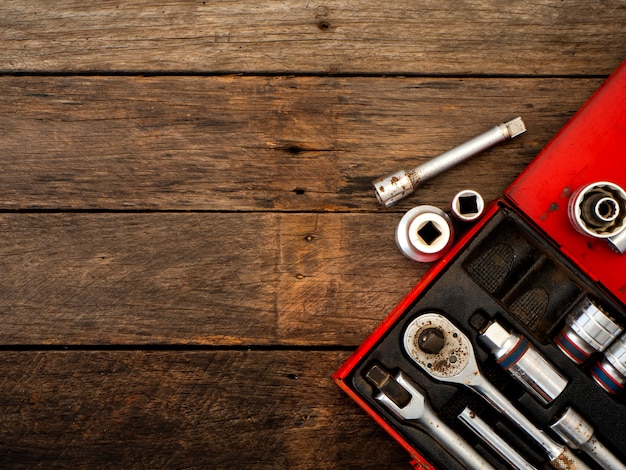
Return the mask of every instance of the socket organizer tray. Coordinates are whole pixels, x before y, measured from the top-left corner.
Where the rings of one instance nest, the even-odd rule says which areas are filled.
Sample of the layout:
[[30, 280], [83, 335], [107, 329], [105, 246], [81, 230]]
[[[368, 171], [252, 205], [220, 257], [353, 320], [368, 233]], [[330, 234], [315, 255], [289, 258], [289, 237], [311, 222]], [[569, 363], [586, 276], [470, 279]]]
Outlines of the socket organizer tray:
[[391, 313], [334, 374], [335, 382], [408, 452], [416, 469], [510, 468], [626, 468], [626, 228], [626, 161], [626, 64], [625, 60], [501, 196], [489, 205], [483, 217], [457, 240], [453, 248], [431, 268]]

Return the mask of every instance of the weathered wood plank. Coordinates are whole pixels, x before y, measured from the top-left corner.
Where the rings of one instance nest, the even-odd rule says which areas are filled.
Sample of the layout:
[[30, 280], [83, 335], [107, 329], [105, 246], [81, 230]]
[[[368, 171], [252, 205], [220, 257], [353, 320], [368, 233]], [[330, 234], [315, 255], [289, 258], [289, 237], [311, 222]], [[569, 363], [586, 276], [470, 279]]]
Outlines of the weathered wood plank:
[[427, 267], [405, 259], [395, 247], [394, 232], [400, 214], [153, 213], [149, 214], [113, 213], [25, 214], [0, 214], [0, 258], [3, 270], [0, 292], [1, 344], [75, 344], [326, 345], [358, 345], [410, 289]]
[[[467, 166], [458, 167], [423, 187], [420, 200], [445, 205], [457, 191], [473, 185], [488, 199], [496, 198], [603, 81], [599, 79], [470, 79], [199, 77], [0, 77], [0, 111], [0, 209], [156, 209], [310, 211], [370, 211], [379, 209], [370, 186], [371, 179], [395, 170], [416, 165], [517, 114], [524, 116], [529, 133], [472, 161], [470, 180]], [[394, 209], [401, 212], [416, 204], [414, 197]]]
[[102, 1], [85, 3], [71, 0], [50, 2], [3, 2], [0, 6], [0, 69], [4, 72], [82, 72], [86, 71], [171, 72], [228, 72], [428, 74], [609, 74], [626, 55], [626, 5], [620, 0], [598, 2], [547, 0], [504, 5], [496, 0], [466, 2], [434, 0], [418, 2], [401, 0], [381, 6], [378, 0], [348, 1], [344, 0], [320, 1], [300, 0], [278, 1], [185, 1], [154, 2], [146, 0], [117, 3]]
[[407, 468], [409, 456], [333, 384], [330, 375], [346, 356], [346, 352], [71, 352], [5, 352], [0, 353], [2, 420], [0, 426], [0, 467], [5, 468], [217, 468], [382, 468]]

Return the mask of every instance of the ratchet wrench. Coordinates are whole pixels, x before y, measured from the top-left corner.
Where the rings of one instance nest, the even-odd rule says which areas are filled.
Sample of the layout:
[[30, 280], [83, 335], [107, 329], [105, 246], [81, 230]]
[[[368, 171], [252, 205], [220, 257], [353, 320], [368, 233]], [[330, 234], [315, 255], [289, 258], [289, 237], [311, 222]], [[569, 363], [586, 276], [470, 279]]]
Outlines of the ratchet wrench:
[[380, 365], [375, 364], [368, 369], [366, 373], [367, 380], [374, 385], [379, 392], [374, 398], [383, 404], [398, 417], [412, 425], [424, 430], [444, 446], [449, 453], [467, 468], [473, 470], [496, 470], [463, 439], [440, 419], [432, 408], [424, 393], [407, 377], [401, 371], [394, 377]]
[[501, 413], [507, 417], [530, 437], [547, 453], [551, 466], [557, 469], [590, 469], [567, 447], [559, 444], [538, 428], [521, 412], [495, 387], [482, 375], [478, 366], [471, 342], [463, 332], [440, 313], [430, 312], [419, 316], [410, 322], [405, 331], [403, 339], [404, 347], [410, 358], [435, 380], [466, 386], [481, 396]]

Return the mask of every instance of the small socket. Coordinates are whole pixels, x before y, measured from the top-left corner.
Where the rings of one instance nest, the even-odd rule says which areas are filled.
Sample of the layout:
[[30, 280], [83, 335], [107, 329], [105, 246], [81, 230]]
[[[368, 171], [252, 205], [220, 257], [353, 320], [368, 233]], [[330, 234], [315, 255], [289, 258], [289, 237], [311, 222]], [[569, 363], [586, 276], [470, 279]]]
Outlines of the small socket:
[[453, 216], [459, 220], [466, 222], [472, 222], [478, 219], [483, 214], [485, 206], [484, 200], [478, 192], [469, 189], [461, 191], [454, 196], [451, 205], [451, 211]]
[[614, 454], [595, 436], [593, 426], [576, 411], [571, 407], [567, 407], [563, 413], [556, 420], [550, 427], [561, 439], [566, 445], [573, 449], [581, 450], [588, 455], [599, 464], [601, 468], [611, 470], [617, 470], [626, 468]]
[[401, 252], [410, 259], [421, 262], [432, 262], [442, 257], [453, 244], [453, 229], [449, 217], [441, 210], [433, 206], [423, 205], [412, 209], [403, 216], [396, 230], [396, 242]]

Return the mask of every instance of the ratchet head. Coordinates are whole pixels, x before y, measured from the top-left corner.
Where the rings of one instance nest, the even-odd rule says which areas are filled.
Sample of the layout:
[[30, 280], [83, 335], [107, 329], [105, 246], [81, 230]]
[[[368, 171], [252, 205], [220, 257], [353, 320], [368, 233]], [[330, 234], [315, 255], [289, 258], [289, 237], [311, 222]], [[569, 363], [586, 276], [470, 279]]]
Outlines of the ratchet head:
[[405, 349], [408, 354], [428, 375], [439, 381], [470, 385], [474, 383], [479, 373], [472, 345], [468, 337], [446, 318], [441, 314], [428, 312], [414, 319], [406, 328], [403, 340]]

